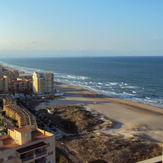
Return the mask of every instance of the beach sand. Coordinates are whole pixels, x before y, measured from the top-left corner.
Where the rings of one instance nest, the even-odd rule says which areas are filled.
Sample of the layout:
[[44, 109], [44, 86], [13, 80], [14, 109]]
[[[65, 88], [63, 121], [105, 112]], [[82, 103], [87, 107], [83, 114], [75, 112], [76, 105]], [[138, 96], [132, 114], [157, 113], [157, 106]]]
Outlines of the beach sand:
[[36, 109], [40, 109], [45, 106], [65, 105], [69, 105], [80, 104], [86, 109], [92, 112], [97, 112], [101, 114], [101, 116], [108, 117], [106, 118], [111, 119], [117, 122], [117, 123], [114, 127], [114, 128], [106, 130], [99, 131], [108, 134], [112, 134], [119, 135], [119, 134], [125, 137], [130, 137], [133, 135], [138, 135], [145, 138], [150, 140], [153, 141], [161, 143], [163, 142], [163, 108], [161, 108], [141, 103], [123, 99], [108, 97], [101, 95], [95, 93], [78, 87], [65, 84], [57, 82], [55, 82], [55, 89], [56, 89], [64, 93], [62, 97], [51, 100], [48, 101], [50, 102], [40, 103], [36, 108]]
[[[104, 133], [109, 134], [121, 135], [125, 137], [130, 137], [133, 135], [138, 135], [155, 142], [163, 143], [163, 108], [161, 108], [141, 103], [133, 101], [117, 98], [108, 97], [103, 95], [98, 94], [78, 87], [57, 82], [55, 82], [55, 89], [65, 94], [59, 98], [56, 98], [47, 102], [42, 102], [34, 109], [38, 110], [46, 106], [67, 105], [73, 105], [80, 104], [87, 110], [100, 113], [102, 117], [103, 116], [113, 120], [117, 122], [115, 126], [111, 129], [99, 131]], [[11, 71], [17, 70], [9, 67], [2, 66]], [[25, 72], [18, 70], [21, 75]]]

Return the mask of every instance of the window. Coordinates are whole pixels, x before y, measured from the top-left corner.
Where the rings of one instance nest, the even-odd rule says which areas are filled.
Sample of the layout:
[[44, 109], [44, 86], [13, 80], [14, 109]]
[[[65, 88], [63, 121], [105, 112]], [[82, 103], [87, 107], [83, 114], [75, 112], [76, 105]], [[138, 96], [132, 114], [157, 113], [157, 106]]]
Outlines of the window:
[[8, 156], [8, 160], [11, 160], [12, 158], [12, 156]]
[[3, 158], [4, 162], [8, 160], [8, 157], [4, 157], [6, 158]]
[[12, 158], [15, 158], [16, 156], [17, 155], [12, 155]]
[[53, 153], [53, 151], [52, 151], [48, 153], [48, 155], [52, 155]]
[[25, 137], [28, 137], [28, 135], [29, 134], [25, 133]]
[[53, 163], [53, 160], [51, 160], [47, 163]]
[[50, 142], [50, 146], [54, 145], [53, 144], [53, 142]]

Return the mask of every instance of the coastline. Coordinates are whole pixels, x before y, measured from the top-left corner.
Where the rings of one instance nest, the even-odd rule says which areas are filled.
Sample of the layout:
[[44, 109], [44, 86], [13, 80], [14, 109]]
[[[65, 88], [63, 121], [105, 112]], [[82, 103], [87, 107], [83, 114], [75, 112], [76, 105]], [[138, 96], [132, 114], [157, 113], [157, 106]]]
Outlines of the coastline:
[[[40, 103], [35, 109], [40, 109], [45, 106], [64, 105], [81, 105], [87, 110], [93, 112], [98, 112], [103, 116], [113, 120], [117, 122], [113, 129], [99, 131], [108, 134], [112, 134], [125, 136], [127, 137], [133, 135], [138, 135], [157, 142], [162, 143], [163, 141], [163, 109], [158, 107], [138, 102], [129, 100], [111, 97], [104, 96], [79, 87], [74, 86], [58, 82], [55, 82], [55, 89], [56, 89], [64, 93], [62, 97], [51, 100], [47, 102]], [[3, 65], [3, 66], [11, 70], [15, 70], [17, 69], [10, 68]], [[24, 71], [18, 70], [21, 74]]]
[[151, 141], [162, 143], [163, 141], [163, 109], [161, 108], [145, 104], [128, 100], [116, 98], [108, 97], [86, 90], [85, 89], [63, 83], [55, 82], [55, 88], [65, 94], [59, 98], [54, 99], [47, 102], [40, 103], [36, 108], [37, 110], [41, 109], [46, 106], [69, 105], [80, 105], [87, 110], [92, 112], [96, 112], [109, 119], [116, 121], [117, 124], [111, 129], [107, 130], [99, 130], [106, 134], [121, 135], [124, 137], [129, 137], [132, 135], [138, 135], [142, 137]]

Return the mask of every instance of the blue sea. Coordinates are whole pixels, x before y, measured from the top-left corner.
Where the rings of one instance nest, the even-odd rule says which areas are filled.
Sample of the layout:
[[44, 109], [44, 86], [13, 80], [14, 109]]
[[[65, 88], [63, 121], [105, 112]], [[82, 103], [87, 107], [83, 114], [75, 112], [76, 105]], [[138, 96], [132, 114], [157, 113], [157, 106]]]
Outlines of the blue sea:
[[79, 57], [73, 58], [28, 58], [0, 59], [1, 63], [7, 66], [22, 70], [28, 73], [33, 73], [34, 71], [43, 72], [53, 72], [55, 76], [55, 81], [61, 82], [77, 86], [108, 96], [120, 98], [127, 99], [161, 107], [163, 108], [163, 57]]

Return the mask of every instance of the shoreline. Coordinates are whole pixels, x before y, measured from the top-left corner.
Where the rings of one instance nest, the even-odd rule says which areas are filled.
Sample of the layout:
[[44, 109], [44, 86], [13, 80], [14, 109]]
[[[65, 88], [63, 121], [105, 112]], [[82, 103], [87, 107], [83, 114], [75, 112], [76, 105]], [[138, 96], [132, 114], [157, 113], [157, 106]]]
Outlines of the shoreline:
[[[40, 109], [45, 106], [68, 105], [81, 105], [87, 110], [91, 112], [97, 112], [102, 116], [112, 120], [116, 121], [117, 124], [111, 129], [107, 130], [108, 129], [99, 131], [108, 134], [123, 135], [121, 136], [127, 137], [133, 135], [138, 135], [144, 137], [149, 140], [161, 143], [163, 142], [163, 110], [162, 108], [126, 99], [105, 96], [79, 87], [62, 83], [55, 81], [55, 89], [56, 89], [65, 94], [59, 98], [40, 103], [35, 109]], [[14, 69], [10, 68], [10, 70], [18, 70]], [[7, 66], [2, 65], [5, 67]]]
[[85, 109], [89, 111], [95, 113], [99, 113], [103, 117], [116, 121], [117, 124], [111, 129], [102, 130], [98, 131], [106, 134], [121, 135], [124, 137], [128, 137], [132, 135], [138, 135], [142, 137], [151, 141], [162, 143], [163, 141], [163, 109], [158, 107], [153, 106], [132, 101], [123, 99], [108, 97], [89, 91], [85, 89], [70, 85], [64, 84], [65, 83], [55, 82], [55, 88], [59, 90], [65, 94], [59, 98], [54, 99], [47, 102], [43, 102], [38, 105], [35, 109], [41, 109], [46, 106], [69, 105], [81, 105]]
[[[54, 80], [55, 83], [59, 83], [66, 84], [71, 86], [78, 87], [85, 90], [92, 92], [101, 96], [107, 97], [108, 98], [112, 98], [125, 100], [134, 102], [147, 105], [152, 106], [159, 108], [162, 108], [163, 110], [163, 105], [156, 104], [154, 103], [146, 102], [142, 100], [136, 100], [131, 98], [133, 97], [129, 98], [117, 97], [111, 95], [107, 95], [100, 93], [97, 92], [90, 89], [88, 89], [78, 85], [74, 85], [67, 83], [65, 83], [61, 81], [56, 81]], [[32, 76], [32, 73], [25, 72], [24, 70], [21, 70], [7, 66], [3, 65], [5, 64], [3, 62], [1, 65], [10, 71], [15, 70], [17, 70], [19, 72], [20, 76]]]

